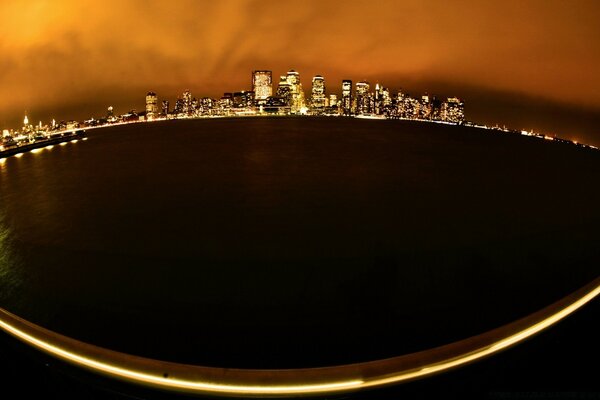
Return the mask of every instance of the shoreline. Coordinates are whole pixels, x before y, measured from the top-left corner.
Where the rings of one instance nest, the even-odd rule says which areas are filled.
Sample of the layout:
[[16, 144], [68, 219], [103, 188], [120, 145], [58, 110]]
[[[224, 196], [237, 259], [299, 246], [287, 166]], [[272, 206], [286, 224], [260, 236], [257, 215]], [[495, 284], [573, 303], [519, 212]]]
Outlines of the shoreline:
[[70, 134], [63, 133], [62, 136], [54, 138], [49, 138], [44, 140], [10, 148], [2, 151], [0, 151], [0, 161], [2, 161], [9, 157], [14, 156], [18, 157], [23, 154], [29, 152], [47, 147], [85, 138], [85, 130], [77, 130], [75, 131], [68, 131]]
[[360, 116], [325, 115], [321, 116], [273, 115], [231, 115], [229, 116], [205, 116], [181, 118], [163, 118], [150, 120], [115, 123], [98, 126], [90, 126], [82, 128], [68, 130], [54, 133], [64, 135], [57, 138], [50, 138], [45, 140], [10, 148], [6, 150], [0, 151], [0, 163], [3, 163], [8, 158], [13, 156], [20, 157], [22, 154], [46, 147], [70, 141], [74, 139], [82, 138], [87, 131], [137, 124], [176, 121], [197, 120], [263, 118], [354, 118], [360, 120], [395, 121], [399, 121], [421, 123], [432, 123], [450, 126], [460, 126], [470, 128], [522, 136], [537, 139], [574, 146], [584, 149], [600, 151], [599, 147], [554, 136], [549, 136], [533, 132], [521, 131], [497, 127], [491, 127], [484, 125], [478, 125], [472, 122], [468, 122], [461, 124], [432, 120], [378, 117]]

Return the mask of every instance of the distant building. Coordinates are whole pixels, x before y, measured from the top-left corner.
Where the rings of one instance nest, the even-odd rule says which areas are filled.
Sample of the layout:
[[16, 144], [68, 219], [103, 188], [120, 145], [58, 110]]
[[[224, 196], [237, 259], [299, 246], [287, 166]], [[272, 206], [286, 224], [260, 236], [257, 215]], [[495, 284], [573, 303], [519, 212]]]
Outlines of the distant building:
[[381, 92], [383, 107], [383, 113], [389, 116], [392, 108], [393, 102], [389, 89], [384, 87]]
[[368, 114], [371, 112], [371, 108], [370, 87], [369, 83], [365, 81], [361, 81], [356, 83], [356, 114], [361, 115]]
[[463, 123], [465, 118], [464, 111], [464, 103], [459, 99], [455, 97], [447, 99], [442, 105], [441, 119], [445, 121], [459, 124]]
[[162, 103], [161, 113], [163, 116], [167, 116], [169, 113], [169, 101], [167, 100], [163, 100]]
[[233, 107], [237, 108], [241, 108], [252, 107], [255, 96], [255, 93], [252, 91], [242, 91], [233, 93]]
[[151, 120], [156, 118], [158, 114], [158, 100], [157, 96], [155, 92], [151, 91], [147, 93], [146, 98], [146, 118], [147, 120]]
[[266, 70], [255, 70], [252, 74], [252, 90], [255, 96], [255, 100], [260, 101], [264, 101], [272, 96], [273, 92], [272, 87], [272, 71]]
[[233, 107], [233, 94], [231, 93], [224, 93], [224, 94], [219, 101], [219, 107], [222, 111], [226, 111]]
[[326, 97], [325, 90], [326, 92], [325, 83], [325, 79], [320, 75], [316, 75], [312, 80], [311, 101], [311, 107], [317, 111], [320, 111], [324, 109], [326, 105]]
[[336, 108], [338, 105], [338, 99], [336, 94], [330, 94], [329, 98], [329, 102], [328, 106], [332, 108]]
[[213, 113], [216, 105], [216, 101], [214, 99], [207, 97], [203, 97], [199, 102], [199, 108], [202, 115], [208, 115]]
[[281, 75], [276, 94], [276, 98], [277, 97], [284, 102], [286, 106], [291, 106], [292, 100], [292, 91], [291, 86], [288, 81], [287, 76]]
[[290, 88], [291, 98], [291, 114], [299, 114], [305, 106], [305, 100], [299, 73], [293, 70], [289, 70], [287, 74], [286, 79], [288, 84]]
[[376, 85], [375, 92], [374, 103], [372, 111], [378, 115], [390, 115], [392, 108], [392, 99], [390, 94], [389, 89], [382, 86], [378, 83]]
[[342, 115], [352, 115], [352, 80], [342, 80], [342, 90], [341, 105]]
[[193, 110], [192, 103], [192, 95], [190, 91], [186, 90], [185, 92], [184, 90], [182, 101], [183, 99], [182, 108], [182, 113], [187, 114], [192, 114]]
[[421, 101], [420, 114], [420, 118], [425, 119], [429, 119], [431, 118], [432, 110], [431, 100], [430, 95], [426, 94], [422, 96]]
[[173, 112], [175, 115], [179, 115], [184, 113], [184, 100], [180, 98], [178, 98], [175, 103], [174, 110], [173, 108]]

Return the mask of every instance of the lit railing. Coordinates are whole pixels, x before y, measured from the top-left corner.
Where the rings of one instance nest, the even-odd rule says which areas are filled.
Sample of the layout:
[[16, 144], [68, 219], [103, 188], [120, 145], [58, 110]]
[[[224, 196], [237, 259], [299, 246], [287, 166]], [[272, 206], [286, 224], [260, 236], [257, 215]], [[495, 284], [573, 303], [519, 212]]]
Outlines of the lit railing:
[[169, 391], [206, 395], [261, 397], [276, 397], [320, 395], [354, 391], [404, 382], [424, 377], [463, 365], [493, 354], [520, 342], [558, 322], [589, 302], [600, 294], [600, 277], [589, 284], [561, 300], [535, 313], [507, 325], [461, 341], [428, 350], [402, 356], [368, 362], [319, 368], [269, 370], [213, 368], [165, 362], [116, 352], [81, 342], [50, 331], [0, 309], [0, 328], [20, 340], [57, 358], [101, 374], [133, 383]]

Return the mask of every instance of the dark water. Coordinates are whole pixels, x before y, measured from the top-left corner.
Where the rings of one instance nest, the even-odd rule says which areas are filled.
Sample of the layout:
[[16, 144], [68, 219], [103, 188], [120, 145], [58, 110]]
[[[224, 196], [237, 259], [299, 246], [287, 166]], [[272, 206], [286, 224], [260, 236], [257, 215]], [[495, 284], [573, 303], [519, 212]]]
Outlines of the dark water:
[[453, 341], [502, 325], [552, 303], [600, 274], [600, 153], [534, 139], [467, 128], [405, 122], [343, 119], [278, 118], [177, 121], [119, 127], [89, 132], [89, 140], [8, 159], [0, 167], [0, 306], [42, 325], [82, 340], [121, 351], [175, 361], [233, 367], [290, 367], [327, 365], [393, 356]]

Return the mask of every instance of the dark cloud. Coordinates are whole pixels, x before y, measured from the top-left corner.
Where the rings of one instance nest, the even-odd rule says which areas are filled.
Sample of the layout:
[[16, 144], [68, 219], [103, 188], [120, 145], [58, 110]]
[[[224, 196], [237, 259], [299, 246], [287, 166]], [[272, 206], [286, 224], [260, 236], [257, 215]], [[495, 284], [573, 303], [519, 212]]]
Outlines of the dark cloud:
[[[277, 76], [292, 68], [300, 71], [306, 89], [313, 74], [325, 75], [329, 89], [338, 92], [341, 79], [380, 81], [395, 89], [402, 87], [414, 93], [426, 86], [429, 92], [459, 96], [479, 103], [470, 107], [479, 119], [509, 118], [508, 124], [522, 122], [506, 110], [523, 103], [521, 98], [536, 98], [530, 104], [564, 105], [563, 121], [569, 121], [569, 110], [580, 116], [581, 106], [593, 114], [600, 110], [600, 75], [595, 71], [600, 62], [600, 3], [593, 0], [557, 1], [551, 0], [487, 2], [475, 1], [380, 1], [367, 3], [362, 1], [270, 1], [228, 0], [216, 2], [184, 1], [171, 2], [159, 1], [29, 1], [3, 0], [0, 4], [0, 125], [15, 125], [26, 110], [36, 119], [82, 117], [102, 114], [107, 104], [128, 108], [140, 108], [144, 93], [151, 89], [171, 100], [187, 87], [199, 96], [219, 96], [222, 92], [248, 88], [250, 70], [258, 68], [272, 69]], [[535, 117], [536, 124], [541, 128], [550, 125]]]

